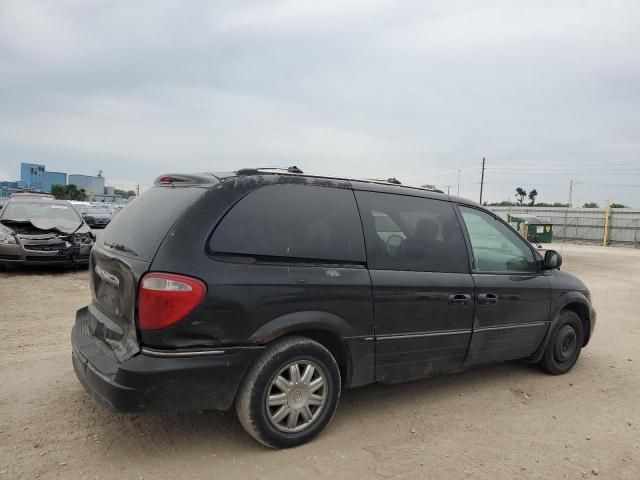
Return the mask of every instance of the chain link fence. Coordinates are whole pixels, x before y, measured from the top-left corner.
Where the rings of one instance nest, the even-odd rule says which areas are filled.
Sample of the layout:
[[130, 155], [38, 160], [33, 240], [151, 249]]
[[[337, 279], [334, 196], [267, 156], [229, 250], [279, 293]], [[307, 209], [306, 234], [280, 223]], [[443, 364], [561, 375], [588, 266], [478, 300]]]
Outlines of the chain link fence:
[[[595, 243], [602, 244], [604, 238], [607, 209], [597, 208], [526, 207], [488, 207], [506, 221], [509, 214], [515, 215], [522, 213], [534, 215], [553, 225], [553, 235], [554, 241], [570, 241], [578, 243]], [[613, 208], [609, 221], [609, 244], [616, 245], [626, 245], [640, 248], [640, 209]]]

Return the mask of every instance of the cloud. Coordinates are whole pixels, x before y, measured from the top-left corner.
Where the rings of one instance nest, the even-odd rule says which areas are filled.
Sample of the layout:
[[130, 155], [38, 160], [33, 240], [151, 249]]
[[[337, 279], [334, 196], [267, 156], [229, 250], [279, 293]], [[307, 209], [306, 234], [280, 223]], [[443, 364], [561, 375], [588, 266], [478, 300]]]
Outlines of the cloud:
[[255, 2], [156, 1], [152, 10], [142, 3], [115, 4], [107, 1], [48, 3], [22, 0], [3, 2], [0, 11], [0, 169], [15, 172], [19, 161], [40, 161], [52, 169], [89, 173], [102, 169], [109, 178], [147, 185], [162, 171], [230, 170], [248, 166], [297, 164], [307, 171], [368, 177], [395, 176], [410, 183], [456, 184], [460, 168], [463, 195], [477, 197], [481, 157], [488, 161], [486, 194], [490, 200], [505, 200], [518, 185], [535, 185], [542, 201], [564, 201], [570, 179], [584, 182], [584, 195], [602, 203], [608, 196], [640, 206], [640, 188], [611, 186], [640, 184], [640, 131], [636, 117], [640, 106], [640, 64], [638, 60], [640, 5], [635, 1], [563, 3], [552, 2], [392, 1], [330, 2], [293, 1]]

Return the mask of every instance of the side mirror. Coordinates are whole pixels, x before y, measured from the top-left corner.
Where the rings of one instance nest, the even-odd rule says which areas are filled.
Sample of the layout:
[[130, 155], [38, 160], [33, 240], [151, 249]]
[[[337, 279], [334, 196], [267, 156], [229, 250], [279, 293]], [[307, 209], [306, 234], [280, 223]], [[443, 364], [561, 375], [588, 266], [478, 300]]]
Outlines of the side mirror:
[[559, 269], [562, 264], [562, 256], [556, 251], [552, 250], [548, 250], [545, 254], [543, 264], [545, 270]]

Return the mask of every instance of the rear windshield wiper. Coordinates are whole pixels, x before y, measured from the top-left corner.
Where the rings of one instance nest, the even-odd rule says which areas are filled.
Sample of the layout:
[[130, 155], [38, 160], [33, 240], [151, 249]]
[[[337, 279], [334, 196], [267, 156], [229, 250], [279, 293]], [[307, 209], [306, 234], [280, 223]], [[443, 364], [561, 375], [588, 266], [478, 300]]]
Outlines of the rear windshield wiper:
[[104, 242], [104, 246], [105, 245], [114, 249], [122, 251], [127, 252], [135, 256], [139, 255], [132, 249], [120, 243], [108, 242]]

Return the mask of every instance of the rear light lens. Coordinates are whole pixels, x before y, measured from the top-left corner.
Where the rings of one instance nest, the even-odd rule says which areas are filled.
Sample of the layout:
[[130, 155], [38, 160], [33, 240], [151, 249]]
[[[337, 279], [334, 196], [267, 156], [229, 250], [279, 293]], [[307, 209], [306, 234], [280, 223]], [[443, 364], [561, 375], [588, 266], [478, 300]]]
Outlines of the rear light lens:
[[159, 179], [159, 184], [164, 185], [171, 185], [173, 182], [173, 178], [170, 176], [164, 176]]
[[161, 330], [174, 325], [182, 320], [199, 306], [205, 297], [206, 293], [206, 286], [201, 280], [181, 275], [162, 273], [149, 273], [143, 277], [140, 286], [138, 304], [138, 325], [141, 330]]

